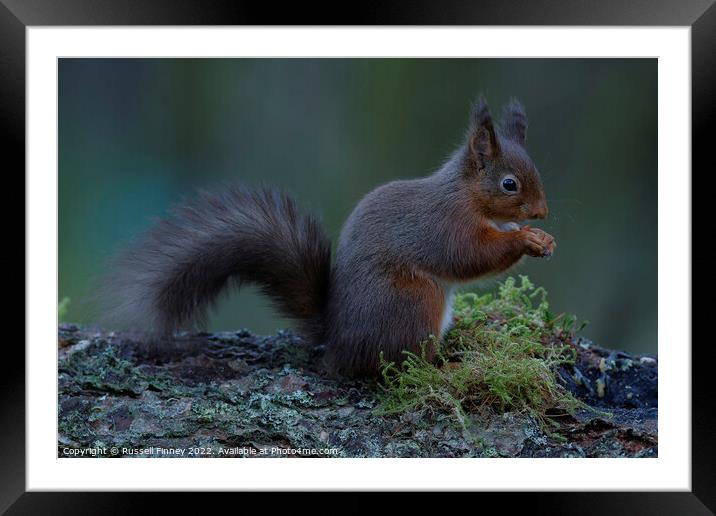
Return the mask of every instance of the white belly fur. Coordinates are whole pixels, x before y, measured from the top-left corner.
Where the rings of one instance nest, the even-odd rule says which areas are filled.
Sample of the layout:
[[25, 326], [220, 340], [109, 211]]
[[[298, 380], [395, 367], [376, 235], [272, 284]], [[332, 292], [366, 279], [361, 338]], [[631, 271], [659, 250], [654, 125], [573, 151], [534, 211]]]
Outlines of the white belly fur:
[[444, 293], [444, 305], [439, 337], [442, 338], [452, 324], [452, 315], [453, 311], [452, 308], [454, 297], [454, 286], [449, 284], [443, 284], [442, 286]]

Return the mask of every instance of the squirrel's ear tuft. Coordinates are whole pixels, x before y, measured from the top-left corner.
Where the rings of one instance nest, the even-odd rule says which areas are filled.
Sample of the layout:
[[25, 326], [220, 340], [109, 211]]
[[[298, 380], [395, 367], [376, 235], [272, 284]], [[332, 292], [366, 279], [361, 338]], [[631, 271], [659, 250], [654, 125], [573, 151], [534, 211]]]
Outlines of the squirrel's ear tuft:
[[495, 157], [500, 153], [500, 149], [491, 115], [484, 96], [480, 96], [478, 100], [473, 104], [471, 119], [471, 124], [468, 141], [469, 151], [478, 164], [478, 166], [482, 166], [485, 158], [491, 158]]
[[517, 99], [512, 98], [508, 104], [504, 107], [501, 124], [501, 128], [504, 135], [519, 144], [524, 146], [526, 142], [526, 135], [528, 124], [526, 112], [522, 104]]

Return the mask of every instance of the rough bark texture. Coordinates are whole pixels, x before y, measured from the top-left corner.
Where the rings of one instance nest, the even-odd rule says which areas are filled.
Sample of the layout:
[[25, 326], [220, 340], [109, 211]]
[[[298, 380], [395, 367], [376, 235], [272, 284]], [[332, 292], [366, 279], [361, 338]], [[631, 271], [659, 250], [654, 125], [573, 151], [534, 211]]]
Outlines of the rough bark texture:
[[556, 414], [556, 435], [546, 436], [528, 416], [518, 413], [472, 414], [470, 424], [463, 428], [450, 415], [425, 411], [385, 417], [374, 414], [380, 387], [375, 381], [347, 381], [329, 377], [321, 367], [322, 349], [310, 349], [296, 336], [286, 332], [264, 338], [245, 331], [182, 336], [177, 342], [148, 348], [128, 336], [61, 325], [59, 331], [59, 431], [58, 456], [256, 457], [315, 456], [338, 457], [655, 457], [657, 453], [657, 362], [655, 357], [640, 357], [602, 349], [581, 338], [576, 370], [561, 370], [567, 388], [601, 411], [582, 411], [573, 416]]

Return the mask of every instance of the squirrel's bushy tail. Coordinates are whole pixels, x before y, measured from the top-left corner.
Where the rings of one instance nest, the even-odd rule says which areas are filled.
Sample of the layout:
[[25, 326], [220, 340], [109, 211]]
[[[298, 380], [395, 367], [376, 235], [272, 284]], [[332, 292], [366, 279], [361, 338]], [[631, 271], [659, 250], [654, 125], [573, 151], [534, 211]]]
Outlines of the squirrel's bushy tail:
[[330, 280], [330, 244], [317, 220], [311, 216], [300, 214], [293, 199], [284, 194], [269, 190], [253, 190], [235, 186], [218, 192], [201, 192], [197, 199], [175, 208], [171, 216], [158, 222], [147, 234], [116, 260], [106, 286], [105, 304], [109, 305], [110, 320], [123, 326], [169, 334], [179, 329], [204, 325], [207, 311], [227, 287], [244, 283], [258, 284], [280, 312], [298, 322], [299, 330], [311, 338], [319, 338], [322, 330], [322, 315]]

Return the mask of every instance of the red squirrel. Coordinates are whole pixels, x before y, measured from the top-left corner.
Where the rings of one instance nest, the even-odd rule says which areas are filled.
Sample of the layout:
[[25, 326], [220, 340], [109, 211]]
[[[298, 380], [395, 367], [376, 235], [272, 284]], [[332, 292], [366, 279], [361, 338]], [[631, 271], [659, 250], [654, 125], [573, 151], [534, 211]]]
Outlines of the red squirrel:
[[450, 325], [452, 296], [455, 285], [506, 270], [524, 256], [541, 257], [553, 254], [555, 238], [540, 229], [518, 223], [547, 217], [548, 207], [539, 173], [525, 150], [527, 119], [523, 106], [514, 99], [505, 107], [499, 124], [495, 124], [483, 96], [473, 106], [465, 141], [440, 169], [428, 177], [390, 182], [367, 194], [357, 205], [343, 227], [332, 264], [331, 245], [316, 217], [300, 213], [294, 199], [270, 189], [256, 190], [236, 186], [213, 192], [201, 192], [197, 198], [176, 207], [170, 216], [160, 221], [116, 261], [109, 290], [114, 318], [144, 330], [157, 330], [165, 334], [201, 324], [220, 293], [232, 285], [257, 284], [280, 312], [296, 321], [299, 332], [312, 342], [326, 344], [326, 362], [337, 375], [368, 376], [379, 373], [381, 351], [386, 361], [402, 362], [405, 350], [416, 352], [430, 335], [441, 337]]

